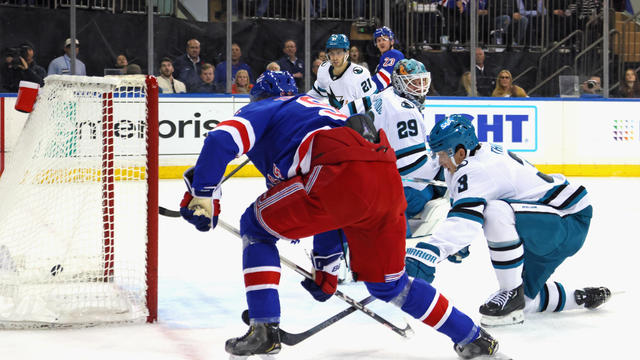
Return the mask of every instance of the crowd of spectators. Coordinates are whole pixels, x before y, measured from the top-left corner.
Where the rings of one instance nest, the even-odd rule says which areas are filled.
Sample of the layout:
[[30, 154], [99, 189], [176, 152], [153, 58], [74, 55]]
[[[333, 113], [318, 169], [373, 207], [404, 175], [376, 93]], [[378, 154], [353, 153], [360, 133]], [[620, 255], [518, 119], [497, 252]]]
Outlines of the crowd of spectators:
[[[218, 93], [249, 94], [255, 80], [254, 74], [260, 74], [263, 70], [288, 71], [293, 75], [299, 87], [303, 89], [304, 69], [304, 62], [299, 56], [295, 40], [289, 39], [282, 44], [282, 58], [266, 63], [263, 68], [254, 73], [251, 68], [242, 58], [242, 49], [239, 43], [233, 43], [231, 49], [231, 81], [229, 85], [226, 80], [226, 60], [215, 65], [211, 62], [206, 62], [200, 55], [201, 46], [198, 39], [192, 38], [186, 42], [185, 53], [174, 58], [163, 57], [158, 64], [158, 81], [162, 93]], [[37, 63], [35, 48], [29, 43], [24, 43], [3, 53], [4, 62], [0, 69], [1, 91], [16, 92], [20, 81], [25, 80], [34, 82], [44, 85], [44, 78], [49, 74], [71, 74], [71, 39], [66, 39], [62, 45], [63, 54], [49, 62], [48, 71]], [[512, 69], [503, 69], [486, 63], [485, 51], [479, 47], [475, 53], [476, 95], [486, 97], [524, 97], [528, 96], [523, 88], [513, 83]], [[624, 76], [611, 95], [617, 97], [640, 97], [640, 83], [635, 69], [626, 69]], [[143, 74], [143, 70], [139, 65], [130, 62], [124, 51], [116, 54], [113, 65], [118, 74]], [[581, 94], [588, 96], [602, 96], [601, 81], [600, 76], [593, 76], [581, 84]], [[471, 87], [471, 72], [465, 71], [459, 78], [459, 84], [455, 93], [442, 95], [469, 96], [473, 94]], [[349, 60], [353, 63], [369, 68], [361, 50], [356, 45], [349, 47]], [[326, 60], [326, 52], [321, 50], [313, 58], [310, 68], [312, 82], [316, 79], [319, 66]], [[75, 75], [86, 75], [86, 67], [81, 58], [80, 43], [77, 39], [75, 43], [76, 58]], [[433, 91], [430, 96], [438, 93]], [[516, 0], [521, 3], [526, 0]], [[431, 84], [434, 89], [437, 84]], [[429, 69], [433, 72], [438, 69]]]

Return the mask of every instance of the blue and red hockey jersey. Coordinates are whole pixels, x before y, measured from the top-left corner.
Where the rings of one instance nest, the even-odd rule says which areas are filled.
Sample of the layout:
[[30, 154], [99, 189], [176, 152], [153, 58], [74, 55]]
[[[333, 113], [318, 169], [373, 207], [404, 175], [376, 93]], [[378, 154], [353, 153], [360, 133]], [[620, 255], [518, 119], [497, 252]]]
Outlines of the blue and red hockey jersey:
[[319, 101], [305, 94], [267, 99], [246, 105], [236, 112], [232, 118], [222, 122], [207, 135], [195, 167], [193, 187], [196, 196], [209, 196], [223, 177], [227, 164], [236, 157], [246, 154], [259, 171], [265, 176], [268, 188], [294, 176], [308, 173], [311, 161], [311, 146], [314, 135], [319, 131], [344, 126], [347, 116], [339, 112], [334, 108]]
[[398, 50], [394, 49], [390, 49], [385, 52], [381, 55], [379, 63], [376, 68], [375, 73], [372, 78], [377, 87], [377, 91], [380, 92], [387, 88], [391, 82], [391, 75], [395, 66], [397, 62], [405, 58], [403, 54]]

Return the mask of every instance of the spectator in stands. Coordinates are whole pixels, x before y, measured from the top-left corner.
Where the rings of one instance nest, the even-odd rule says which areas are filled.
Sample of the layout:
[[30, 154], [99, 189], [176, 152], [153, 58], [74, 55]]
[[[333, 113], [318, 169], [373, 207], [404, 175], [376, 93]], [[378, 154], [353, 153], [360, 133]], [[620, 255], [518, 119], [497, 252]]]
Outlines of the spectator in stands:
[[630, 68], [625, 71], [625, 75], [624, 80], [620, 82], [620, 84], [618, 92], [618, 96], [624, 98], [640, 98], [640, 81], [638, 81], [638, 77], [636, 71]]
[[485, 55], [484, 51], [480, 48], [476, 48], [476, 54], [475, 52], [476, 62], [476, 78], [477, 90], [478, 96], [482, 96], [486, 97], [491, 96], [491, 93], [496, 84], [495, 79], [495, 72], [491, 69], [485, 66]]
[[249, 94], [253, 86], [249, 80], [249, 75], [247, 71], [241, 68], [236, 74], [234, 82], [232, 86], [232, 94]]
[[316, 0], [312, 2], [311, 1], [310, 15], [315, 18], [317, 17], [321, 17], [324, 15], [323, 13], [327, 7], [327, 0]]
[[200, 42], [195, 38], [187, 41], [186, 53], [175, 59], [173, 63], [174, 69], [174, 77], [184, 83], [189, 91], [191, 92], [192, 88], [199, 86], [201, 81], [200, 78], [201, 68], [204, 62], [200, 57]]
[[313, 79], [314, 83], [317, 78], [318, 69], [323, 62], [323, 60], [316, 58], [313, 62], [311, 67], [312, 75], [312, 81]]
[[594, 75], [582, 83], [581, 88], [581, 97], [590, 98], [602, 98], [601, 77], [596, 75]]
[[528, 26], [523, 40], [522, 45], [542, 45], [542, 39], [538, 37], [538, 32], [542, 30], [543, 23], [543, 19], [548, 14], [544, 6], [544, 0], [517, 0], [518, 4], [519, 13], [527, 19]]
[[514, 84], [510, 71], [504, 69], [499, 72], [497, 81], [496, 86], [491, 96], [494, 97], [528, 97], [524, 89]]
[[[494, 22], [496, 30], [494, 34], [496, 37], [496, 41], [499, 45], [502, 41], [506, 41], [507, 47], [523, 42], [528, 22], [528, 19], [520, 14], [516, 0], [498, 0], [489, 2], [489, 7], [494, 6], [495, 16]], [[516, 26], [517, 30], [513, 31]], [[506, 38], [502, 38], [506, 35]]]
[[[48, 69], [48, 75], [57, 74], [71, 74], [71, 39], [67, 38], [64, 43], [63, 47], [65, 54], [52, 60], [49, 64]], [[75, 43], [76, 60], [75, 63], [75, 75], [79, 75], [86, 76], [86, 68], [84, 63], [77, 58], [79, 51], [80, 43], [76, 38]]]
[[116, 68], [123, 69], [123, 73], [124, 71], [124, 70], [128, 64], [128, 60], [125, 54], [121, 53], [116, 57], [115, 69]]
[[127, 75], [131, 75], [142, 74], [142, 70], [140, 66], [136, 64], [128, 64], [125, 68], [125, 74]]
[[464, 43], [466, 40], [468, 25], [468, 11], [465, 15], [467, 5], [467, 1], [457, 0], [447, 0], [439, 2], [440, 11], [444, 14], [445, 22], [447, 29], [447, 33], [445, 34], [449, 36], [449, 41], [453, 42], [458, 41], [458, 43]]
[[369, 67], [366, 61], [364, 61], [364, 58], [361, 51], [360, 50], [357, 46], [354, 45], [350, 47], [349, 52], [349, 60], [353, 63], [361, 66], [368, 70], [369, 70]]
[[553, 16], [552, 20], [553, 36], [553, 41], [560, 41], [567, 36], [574, 30], [585, 30], [585, 26], [590, 20], [594, 19], [599, 12], [602, 6], [602, 0], [551, 0], [551, 7]]
[[316, 58], [320, 59], [323, 62], [328, 60], [328, 57], [326, 51], [322, 50], [320, 51], [319, 51]]
[[161, 92], [166, 94], [175, 93], [186, 93], [186, 87], [184, 83], [174, 78], [173, 75], [174, 69], [172, 60], [166, 57], [161, 59], [160, 64], [160, 75], [157, 80]]
[[271, 62], [266, 66], [266, 70], [271, 71], [280, 71], [280, 65], [276, 62]]
[[465, 71], [460, 78], [459, 84], [458, 88], [454, 94], [454, 96], [460, 96], [464, 97], [468, 96], [472, 96], [471, 85], [471, 75], [470, 71]]
[[215, 68], [212, 64], [208, 63], [204, 63], [201, 68], [200, 79], [201, 79], [199, 84], [193, 88], [193, 90], [190, 89], [189, 92], [202, 93], [217, 93], [224, 92], [224, 89], [220, 89], [214, 80], [215, 78], [215, 74], [214, 72]]
[[278, 60], [278, 64], [279, 64], [282, 71], [288, 71], [294, 78], [296, 82], [297, 87], [302, 90], [303, 89], [304, 67], [304, 62], [296, 56], [297, 48], [296, 43], [293, 39], [289, 39], [284, 42], [283, 50], [284, 56]]
[[[251, 16], [259, 17], [263, 17], [268, 9], [269, 5], [269, 0], [256, 0], [253, 4], [248, 7], [249, 8], [245, 7], [244, 11], [246, 15]], [[238, 4], [239, 0], [232, 0], [232, 20], [235, 21], [239, 19]], [[250, 12], [251, 9], [255, 9], [255, 13]], [[222, 4], [226, 4], [226, 1], [223, 1]]]
[[40, 86], [44, 86], [44, 79], [47, 75], [47, 71], [36, 63], [35, 59], [35, 55], [33, 47], [30, 43], [25, 43], [16, 48], [6, 50], [5, 55], [5, 62], [2, 73], [3, 83], [3, 87], [6, 91], [13, 92], [17, 92], [19, 87], [19, 82], [24, 80], [40, 84]]
[[[250, 78], [250, 82], [254, 81], [253, 80], [251, 69], [249, 65], [241, 61], [242, 51], [240, 47], [237, 43], [233, 43], [231, 47], [231, 70], [232, 82], [236, 76], [237, 72], [242, 69], [246, 70], [248, 73]], [[226, 85], [227, 87], [226, 78], [226, 69], [227, 65], [226, 61], [221, 61], [217, 66], [215, 72], [215, 81], [217, 85], [218, 89], [226, 91]]]

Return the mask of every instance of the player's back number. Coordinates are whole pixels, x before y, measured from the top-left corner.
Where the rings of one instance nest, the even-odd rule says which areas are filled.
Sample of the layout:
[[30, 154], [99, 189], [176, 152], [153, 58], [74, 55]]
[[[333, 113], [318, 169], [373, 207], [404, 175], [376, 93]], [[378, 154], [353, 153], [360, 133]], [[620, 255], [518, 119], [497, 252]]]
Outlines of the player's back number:
[[403, 121], [399, 121], [397, 124], [398, 135], [399, 139], [403, 139], [408, 137], [411, 136], [417, 136], [418, 134], [418, 124], [416, 120], [414, 119], [409, 119], [411, 120]]

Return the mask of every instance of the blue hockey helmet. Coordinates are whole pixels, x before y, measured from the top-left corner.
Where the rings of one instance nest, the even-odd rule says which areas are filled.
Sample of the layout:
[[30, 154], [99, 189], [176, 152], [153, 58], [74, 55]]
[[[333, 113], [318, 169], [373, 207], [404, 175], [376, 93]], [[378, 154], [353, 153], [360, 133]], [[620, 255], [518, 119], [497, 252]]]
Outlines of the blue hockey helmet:
[[460, 114], [454, 114], [435, 124], [429, 135], [428, 141], [432, 157], [436, 156], [438, 152], [443, 151], [447, 152], [449, 156], [453, 156], [458, 145], [462, 145], [465, 149], [469, 151], [477, 147], [479, 143], [474, 127], [468, 117]]
[[431, 78], [423, 63], [414, 59], [403, 59], [397, 62], [392, 73], [392, 82], [395, 93], [413, 102], [421, 108], [430, 87]]
[[395, 40], [395, 36], [393, 32], [389, 27], [385, 26], [376, 29], [374, 33], [373, 40], [375, 46], [377, 38], [383, 36], [388, 37], [390, 41], [391, 41]]
[[266, 71], [259, 76], [250, 92], [251, 102], [254, 102], [269, 97], [287, 95], [292, 95], [298, 93], [298, 89], [292, 75], [286, 71]]
[[325, 47], [327, 51], [330, 49], [342, 49], [348, 52], [350, 47], [350, 42], [346, 35], [344, 34], [332, 34], [328, 39]]

